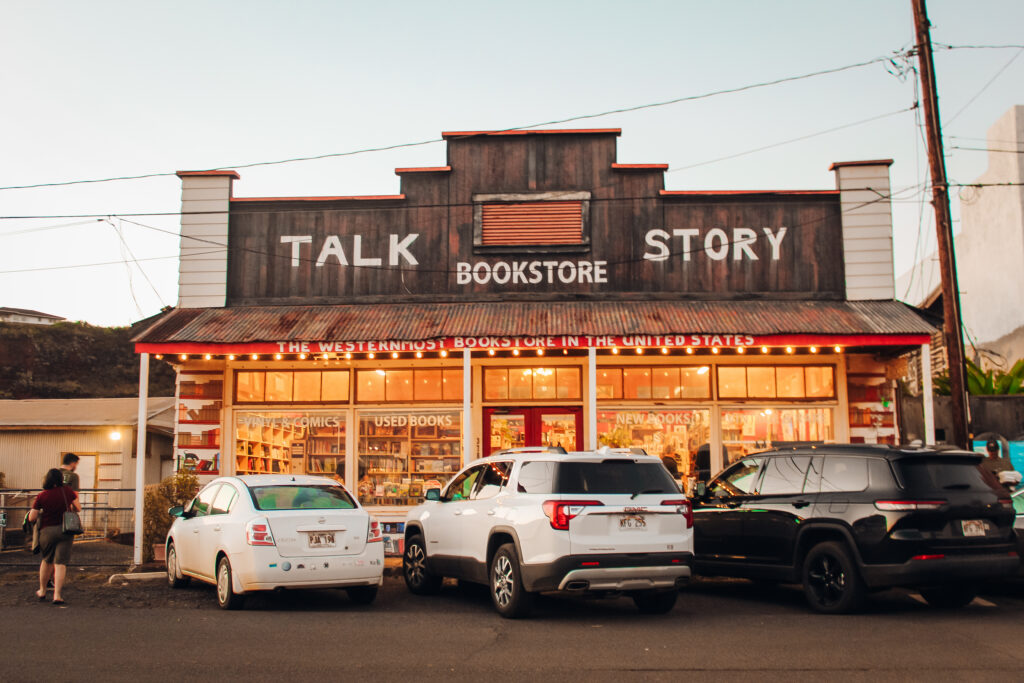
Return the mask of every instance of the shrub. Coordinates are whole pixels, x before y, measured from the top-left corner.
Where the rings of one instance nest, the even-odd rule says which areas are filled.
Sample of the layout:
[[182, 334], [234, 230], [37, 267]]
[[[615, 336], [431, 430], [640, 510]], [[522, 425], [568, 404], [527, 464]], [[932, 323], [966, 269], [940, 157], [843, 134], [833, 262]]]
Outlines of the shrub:
[[163, 480], [158, 484], [146, 487], [144, 499], [143, 541], [143, 561], [153, 561], [153, 544], [163, 544], [174, 519], [167, 513], [170, 507], [185, 505], [199, 491], [199, 481], [191, 471], [179, 470], [176, 474]]

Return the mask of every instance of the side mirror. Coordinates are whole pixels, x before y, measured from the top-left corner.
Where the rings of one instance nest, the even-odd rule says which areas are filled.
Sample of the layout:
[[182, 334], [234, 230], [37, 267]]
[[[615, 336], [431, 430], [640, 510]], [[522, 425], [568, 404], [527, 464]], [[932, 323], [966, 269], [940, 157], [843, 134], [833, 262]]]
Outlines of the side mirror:
[[708, 491], [706, 482], [701, 481], [696, 483], [695, 490], [695, 497], [699, 499], [705, 499], [707, 495]]
[[432, 501], [440, 501], [440, 496], [441, 490], [438, 488], [431, 488], [426, 490], [425, 495], [425, 500]]
[[173, 517], [184, 517], [184, 506], [174, 506], [168, 509], [168, 514]]

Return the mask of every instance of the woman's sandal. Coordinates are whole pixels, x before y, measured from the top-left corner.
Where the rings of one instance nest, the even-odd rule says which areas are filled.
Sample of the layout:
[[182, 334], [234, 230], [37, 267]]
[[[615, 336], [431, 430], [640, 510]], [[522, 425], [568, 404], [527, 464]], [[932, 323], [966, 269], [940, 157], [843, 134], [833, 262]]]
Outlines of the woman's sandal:
[[54, 605], [56, 605], [61, 606], [66, 604], [66, 602], [62, 599], [56, 599], [52, 601]]

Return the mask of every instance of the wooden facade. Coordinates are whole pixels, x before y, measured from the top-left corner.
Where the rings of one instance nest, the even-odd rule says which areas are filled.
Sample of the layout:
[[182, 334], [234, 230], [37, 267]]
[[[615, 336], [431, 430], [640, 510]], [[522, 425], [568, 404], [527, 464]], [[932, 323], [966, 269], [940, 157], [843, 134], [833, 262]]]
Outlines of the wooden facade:
[[[616, 164], [616, 130], [547, 134], [543, 131], [512, 134], [448, 134], [448, 163], [442, 168], [397, 170], [401, 178], [401, 195], [365, 198], [235, 199], [230, 202], [227, 305], [326, 303], [390, 301], [522, 300], [566, 300], [623, 298], [724, 299], [739, 298], [844, 299], [845, 280], [839, 192], [665, 193], [662, 166]], [[482, 202], [549, 201], [563, 198], [584, 202], [583, 243], [539, 246], [482, 244], [478, 236]]]

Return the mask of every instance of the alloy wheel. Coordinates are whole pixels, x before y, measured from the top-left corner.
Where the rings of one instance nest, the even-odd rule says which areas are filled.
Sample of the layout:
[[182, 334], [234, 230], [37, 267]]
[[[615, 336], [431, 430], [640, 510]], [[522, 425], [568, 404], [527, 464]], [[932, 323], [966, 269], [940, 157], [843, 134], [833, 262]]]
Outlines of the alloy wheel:
[[418, 586], [422, 584], [424, 579], [425, 565], [425, 556], [422, 548], [419, 544], [413, 543], [408, 548], [405, 557], [405, 569], [406, 575], [411, 583]]
[[841, 564], [836, 558], [823, 553], [811, 566], [808, 573], [808, 582], [812, 592], [818, 603], [824, 606], [830, 606], [839, 603], [842, 599], [847, 587], [846, 576]]
[[230, 583], [230, 574], [227, 563], [222, 561], [219, 567], [217, 577], [217, 590], [218, 598], [222, 604], [226, 603], [230, 595], [231, 588]]
[[500, 555], [496, 560], [493, 572], [493, 589], [496, 604], [503, 609], [508, 606], [512, 598], [514, 588], [513, 577], [513, 569], [508, 557], [504, 555]]

